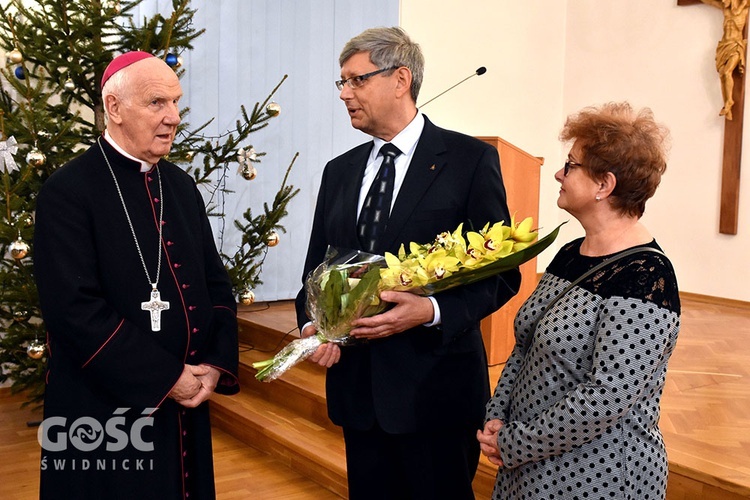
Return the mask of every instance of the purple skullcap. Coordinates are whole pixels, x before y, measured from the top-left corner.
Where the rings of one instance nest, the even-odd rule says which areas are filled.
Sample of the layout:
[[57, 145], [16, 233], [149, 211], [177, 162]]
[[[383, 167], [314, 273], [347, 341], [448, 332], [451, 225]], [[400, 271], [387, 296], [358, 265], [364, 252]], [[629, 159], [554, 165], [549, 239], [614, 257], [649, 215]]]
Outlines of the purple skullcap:
[[102, 77], [101, 84], [101, 88], [103, 88], [105, 84], [109, 79], [109, 78], [122, 69], [138, 61], [151, 57], [156, 57], [151, 54], [143, 51], [130, 51], [132, 52], [127, 52], [116, 57], [109, 63]]

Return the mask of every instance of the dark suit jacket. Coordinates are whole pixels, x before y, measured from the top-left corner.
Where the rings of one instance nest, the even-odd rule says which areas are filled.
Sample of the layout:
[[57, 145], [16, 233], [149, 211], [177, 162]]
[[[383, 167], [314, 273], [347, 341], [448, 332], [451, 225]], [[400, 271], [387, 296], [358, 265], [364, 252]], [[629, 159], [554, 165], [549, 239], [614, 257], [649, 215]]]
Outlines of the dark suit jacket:
[[[516, 294], [520, 283], [520, 273], [515, 269], [500, 276], [440, 293], [435, 296], [442, 314], [442, 324], [436, 327], [419, 327], [379, 340], [343, 347], [340, 362], [328, 370], [326, 386], [329, 416], [335, 424], [362, 430], [369, 429], [376, 420], [387, 433], [402, 433], [467, 425], [481, 427], [484, 415], [484, 406], [490, 395], [485, 353], [479, 325], [481, 319], [496, 310]], [[487, 222], [510, 221], [500, 170], [498, 153], [494, 148], [474, 138], [436, 127], [425, 116], [425, 126], [393, 208], [380, 250], [396, 253], [401, 244], [430, 242], [441, 232], [454, 230], [462, 221], [465, 229], [481, 229]], [[372, 145], [369, 141], [330, 161], [325, 168], [318, 197], [303, 277], [323, 261], [328, 246], [350, 249], [361, 249], [356, 233], [357, 204], [364, 170]], [[298, 323], [301, 328], [308, 320], [305, 311], [304, 285], [297, 298]]]

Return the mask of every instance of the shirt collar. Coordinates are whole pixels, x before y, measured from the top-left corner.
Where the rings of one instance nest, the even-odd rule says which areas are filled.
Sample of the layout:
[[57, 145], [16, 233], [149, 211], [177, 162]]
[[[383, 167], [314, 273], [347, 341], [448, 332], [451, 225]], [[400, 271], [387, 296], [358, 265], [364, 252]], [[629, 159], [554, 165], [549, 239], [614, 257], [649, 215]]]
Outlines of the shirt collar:
[[[424, 128], [425, 120], [422, 113], [419, 110], [413, 120], [389, 142], [396, 146], [406, 157], [410, 157], [418, 142]], [[374, 144], [373, 151], [376, 156], [386, 141], [377, 137], [373, 137]]]
[[113, 148], [122, 155], [131, 160], [137, 162], [140, 166], [140, 172], [144, 173], [148, 172], [152, 169], [153, 165], [146, 162], [135, 157], [128, 153], [118, 144], [115, 141], [109, 133], [105, 128], [104, 137]]

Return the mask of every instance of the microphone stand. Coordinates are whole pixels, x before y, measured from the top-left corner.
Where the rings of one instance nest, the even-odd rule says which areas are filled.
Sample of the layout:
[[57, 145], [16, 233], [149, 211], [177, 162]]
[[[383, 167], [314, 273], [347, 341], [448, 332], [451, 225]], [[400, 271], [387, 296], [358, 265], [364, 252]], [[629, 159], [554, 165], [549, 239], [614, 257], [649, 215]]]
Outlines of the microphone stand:
[[478, 68], [475, 72], [452, 86], [429, 100], [420, 106], [418, 106], [419, 110], [425, 106], [436, 99], [459, 85], [471, 78], [475, 76], [480, 76], [486, 73], [486, 67], [482, 66], [482, 67]]

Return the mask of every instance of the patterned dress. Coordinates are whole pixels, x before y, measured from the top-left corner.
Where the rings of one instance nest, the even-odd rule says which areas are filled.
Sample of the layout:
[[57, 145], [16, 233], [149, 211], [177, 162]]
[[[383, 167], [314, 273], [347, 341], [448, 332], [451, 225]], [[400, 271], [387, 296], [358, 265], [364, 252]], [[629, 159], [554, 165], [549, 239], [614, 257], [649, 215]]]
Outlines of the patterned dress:
[[[547, 304], [569, 284], [591, 268], [611, 256], [589, 257], [580, 255], [581, 238], [565, 245], [551, 263], [536, 289], [515, 317], [516, 344], [504, 368], [494, 394], [487, 406], [486, 419], [500, 419], [505, 423], [497, 437], [503, 466], [499, 469], [493, 499], [556, 499], [611, 498], [640, 500], [665, 498], [668, 463], [662, 436], [658, 427], [660, 398], [664, 387], [668, 360], [674, 349], [680, 325], [680, 305], [675, 274], [668, 259], [654, 252], [637, 253], [623, 258], [594, 273], [569, 291], [539, 320]], [[655, 241], [646, 246], [659, 248]]]

